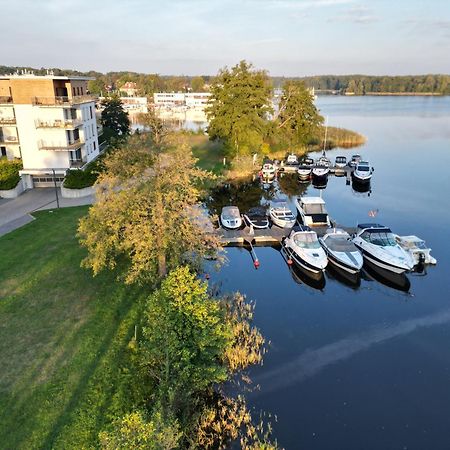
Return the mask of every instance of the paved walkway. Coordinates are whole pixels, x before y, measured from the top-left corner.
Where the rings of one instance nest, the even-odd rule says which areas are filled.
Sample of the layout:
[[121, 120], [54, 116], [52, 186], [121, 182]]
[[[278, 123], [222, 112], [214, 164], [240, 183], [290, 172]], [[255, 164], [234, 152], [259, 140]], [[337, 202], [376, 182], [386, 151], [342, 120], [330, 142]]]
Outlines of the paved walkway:
[[[15, 199], [0, 199], [0, 236], [1, 236], [33, 220], [31, 213], [38, 210], [51, 209], [56, 208], [56, 198], [54, 188], [37, 188], [27, 191]], [[92, 204], [94, 199], [92, 196], [75, 199], [66, 199], [61, 197], [60, 189], [58, 189], [60, 207], [78, 206]]]

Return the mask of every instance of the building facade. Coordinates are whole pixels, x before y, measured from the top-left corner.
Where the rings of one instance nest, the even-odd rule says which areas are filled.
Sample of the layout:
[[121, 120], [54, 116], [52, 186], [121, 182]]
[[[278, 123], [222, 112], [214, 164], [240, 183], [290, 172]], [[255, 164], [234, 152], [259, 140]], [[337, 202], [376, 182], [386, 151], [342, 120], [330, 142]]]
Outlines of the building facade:
[[204, 92], [198, 93], [154, 93], [154, 102], [155, 106], [160, 107], [164, 107], [185, 106], [189, 108], [205, 107], [209, 99], [211, 94]]
[[99, 153], [98, 133], [95, 112], [95, 99], [87, 93], [87, 81], [91, 78], [56, 76], [51, 75], [37, 76], [30, 73], [0, 76], [0, 155], [9, 158], [22, 158], [23, 166], [21, 173], [25, 188], [53, 185], [53, 174], [55, 174], [56, 182], [60, 183], [68, 169], [81, 167], [97, 157]]

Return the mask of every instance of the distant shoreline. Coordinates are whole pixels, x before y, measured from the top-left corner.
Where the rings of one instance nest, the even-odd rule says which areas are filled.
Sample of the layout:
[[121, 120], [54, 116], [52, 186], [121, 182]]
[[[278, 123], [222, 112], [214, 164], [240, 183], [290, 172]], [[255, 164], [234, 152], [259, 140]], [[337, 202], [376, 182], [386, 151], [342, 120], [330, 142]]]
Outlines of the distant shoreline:
[[[424, 96], [431, 97], [429, 96], [437, 97], [441, 97], [445, 96], [445, 95], [438, 93], [427, 93], [405, 92], [397, 92], [393, 93], [389, 92], [368, 92], [364, 94], [345, 93], [343, 94], [333, 94], [336, 95], [351, 96], [351, 97], [355, 96], [359, 97], [370, 96]], [[334, 95], [332, 94], [317, 94], [320, 95]]]

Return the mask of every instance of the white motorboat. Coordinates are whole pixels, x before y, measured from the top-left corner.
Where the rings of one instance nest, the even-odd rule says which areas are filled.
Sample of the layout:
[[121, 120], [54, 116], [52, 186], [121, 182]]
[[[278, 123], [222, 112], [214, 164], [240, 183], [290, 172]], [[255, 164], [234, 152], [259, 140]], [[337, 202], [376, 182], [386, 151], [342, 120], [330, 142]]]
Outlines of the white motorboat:
[[307, 226], [330, 226], [330, 220], [327, 212], [325, 206], [325, 201], [320, 197], [308, 197], [297, 197], [295, 201], [296, 207], [302, 219], [303, 224]]
[[328, 257], [330, 263], [336, 267], [352, 274], [357, 274], [361, 269], [363, 265], [363, 257], [347, 232], [341, 229], [331, 229], [322, 237], [318, 239]]
[[431, 249], [426, 245], [425, 241], [413, 235], [407, 236], [402, 236], [394, 235], [396, 242], [407, 252], [411, 255], [414, 260], [416, 264], [436, 264], [437, 260], [430, 255]]
[[335, 168], [338, 169], [344, 169], [347, 164], [347, 160], [345, 156], [337, 156], [335, 159]]
[[293, 154], [289, 154], [286, 160], [285, 165], [298, 165], [299, 163], [297, 155]]
[[239, 229], [242, 225], [242, 219], [238, 207], [234, 206], [226, 206], [222, 208], [222, 211], [220, 216], [220, 220], [223, 227], [230, 229]]
[[328, 177], [330, 164], [332, 163], [325, 156], [321, 156], [316, 162], [316, 164], [313, 168], [312, 171], [312, 175], [315, 179], [317, 181], [323, 181]]
[[251, 226], [255, 229], [263, 229], [269, 227], [269, 220], [265, 208], [261, 206], [251, 208], [243, 215], [245, 223], [249, 226]]
[[319, 242], [316, 233], [306, 226], [295, 226], [292, 230], [289, 236], [283, 240], [283, 247], [288, 257], [299, 267], [309, 272], [309, 273], [318, 275], [322, 274], [328, 263], [327, 255], [326, 255]]
[[310, 180], [309, 179], [311, 176], [313, 166], [314, 162], [312, 158], [304, 158], [304, 159], [300, 161], [299, 166], [297, 170], [298, 177], [300, 181]]
[[356, 235], [353, 239], [354, 243], [363, 254], [364, 259], [375, 266], [395, 273], [401, 273], [412, 270], [415, 265], [414, 261], [411, 255], [404, 250], [396, 241], [392, 232], [389, 228], [379, 224], [369, 223], [358, 225]]
[[296, 221], [296, 217], [287, 204], [283, 201], [278, 201], [274, 200], [269, 210], [269, 215], [273, 223], [278, 226], [282, 228], [291, 228], [295, 225]]
[[275, 177], [277, 168], [273, 162], [269, 160], [265, 160], [263, 164], [261, 171], [261, 174], [264, 179], [268, 179], [273, 178]]
[[355, 167], [361, 160], [361, 155], [357, 154], [353, 155], [352, 156], [352, 157], [348, 164], [351, 167]]
[[353, 175], [354, 180], [361, 183], [369, 183], [371, 179], [373, 171], [373, 169], [367, 161], [360, 161], [356, 166], [354, 171], [352, 175]]

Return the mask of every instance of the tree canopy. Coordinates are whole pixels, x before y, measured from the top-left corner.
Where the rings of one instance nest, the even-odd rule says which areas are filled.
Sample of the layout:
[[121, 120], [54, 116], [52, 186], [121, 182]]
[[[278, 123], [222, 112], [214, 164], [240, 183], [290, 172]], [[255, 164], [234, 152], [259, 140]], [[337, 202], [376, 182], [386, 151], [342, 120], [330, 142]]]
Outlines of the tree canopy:
[[276, 123], [277, 128], [286, 138], [291, 145], [306, 144], [316, 137], [323, 121], [323, 117], [319, 113], [314, 103], [313, 97], [302, 81], [289, 81], [284, 84], [278, 109], [278, 113]]
[[120, 98], [116, 96], [110, 96], [112, 97], [107, 97], [102, 101], [102, 105], [104, 108], [101, 114], [101, 123], [104, 128], [104, 133], [109, 139], [116, 138], [120, 138], [130, 134], [130, 121], [127, 113], [123, 108]]
[[271, 99], [271, 86], [266, 72], [254, 69], [252, 65], [242, 60], [240, 63], [230, 69], [226, 68], [222, 69], [210, 87], [211, 99], [206, 111], [209, 120], [208, 133], [211, 139], [221, 139], [225, 141], [233, 154], [243, 155], [258, 151], [263, 143], [263, 139], [267, 131], [268, 117], [272, 112]]
[[83, 262], [84, 266], [92, 269], [95, 275], [105, 268], [118, 269], [127, 283], [139, 281], [152, 281], [165, 276], [167, 272], [184, 262], [196, 266], [201, 264], [205, 254], [214, 254], [219, 245], [217, 237], [208, 228], [209, 220], [198, 207], [202, 182], [212, 178], [211, 174], [196, 167], [190, 148], [181, 143], [176, 143], [171, 151], [160, 153], [146, 141], [144, 136], [131, 136], [128, 144], [115, 151], [105, 159], [105, 170], [97, 181], [97, 201], [90, 209], [88, 215], [80, 221], [79, 234], [82, 243], [88, 250], [88, 255]]

